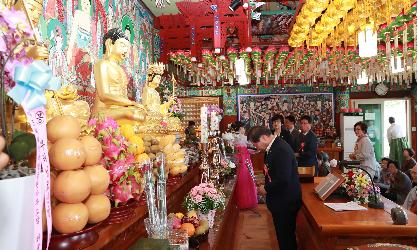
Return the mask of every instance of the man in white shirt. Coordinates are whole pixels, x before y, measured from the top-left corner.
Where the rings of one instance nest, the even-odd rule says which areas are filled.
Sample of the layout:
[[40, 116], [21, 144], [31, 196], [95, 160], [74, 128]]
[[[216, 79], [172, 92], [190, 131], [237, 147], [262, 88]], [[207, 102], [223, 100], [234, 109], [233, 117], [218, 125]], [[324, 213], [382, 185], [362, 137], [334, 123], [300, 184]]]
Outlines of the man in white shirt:
[[409, 148], [408, 142], [402, 129], [400, 125], [396, 124], [395, 123], [395, 118], [393, 117], [389, 117], [389, 123], [391, 124], [389, 128], [387, 130], [387, 137], [389, 144], [390, 148], [390, 152], [389, 157], [391, 160], [395, 160], [399, 162], [401, 166], [402, 165], [403, 159], [403, 151], [405, 148]]

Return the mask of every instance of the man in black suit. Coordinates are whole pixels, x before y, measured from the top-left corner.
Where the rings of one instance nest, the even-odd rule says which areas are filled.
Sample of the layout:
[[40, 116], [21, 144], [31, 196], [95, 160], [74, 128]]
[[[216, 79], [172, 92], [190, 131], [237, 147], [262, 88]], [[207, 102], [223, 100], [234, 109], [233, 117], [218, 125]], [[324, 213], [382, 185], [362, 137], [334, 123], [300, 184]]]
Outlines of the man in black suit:
[[291, 136], [292, 145], [293, 145], [292, 147], [294, 151], [295, 152], [296, 152], [300, 149], [298, 148], [300, 145], [300, 134], [299, 130], [295, 128], [296, 119], [295, 118], [293, 115], [290, 115], [285, 118], [285, 126], [286, 128], [289, 132]]
[[301, 117], [300, 122], [301, 133], [300, 134], [300, 145], [297, 153], [295, 153], [298, 163], [298, 167], [308, 167], [315, 166], [315, 170], [316, 176], [319, 172], [319, 168], [317, 160], [317, 155], [318, 141], [315, 134], [311, 131], [312, 124], [312, 120], [310, 116], [305, 115]]
[[289, 131], [285, 128], [284, 123], [284, 118], [282, 115], [276, 114], [271, 118], [272, 127], [272, 131], [273, 135], [281, 137], [284, 140], [293, 148], [296, 146], [293, 143], [291, 135]]
[[281, 250], [297, 250], [296, 235], [296, 219], [297, 213], [301, 206], [301, 191], [296, 159], [292, 148], [281, 138], [273, 135], [268, 128], [260, 126], [255, 126], [250, 129], [247, 136], [248, 140], [259, 150], [265, 151], [265, 156], [264, 160], [265, 164], [264, 170], [265, 178], [265, 183], [264, 188], [259, 186], [258, 191], [261, 194], [266, 194], [266, 204], [272, 215], [275, 227], [277, 239]]

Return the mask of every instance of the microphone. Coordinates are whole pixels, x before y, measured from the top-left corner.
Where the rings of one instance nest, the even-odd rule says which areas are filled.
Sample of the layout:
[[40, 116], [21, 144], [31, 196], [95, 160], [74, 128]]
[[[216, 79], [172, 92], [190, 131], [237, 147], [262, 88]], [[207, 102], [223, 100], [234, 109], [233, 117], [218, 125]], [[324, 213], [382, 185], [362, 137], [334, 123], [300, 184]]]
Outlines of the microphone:
[[384, 204], [383, 202], [378, 200], [376, 191], [372, 176], [371, 175], [368, 171], [363, 168], [358, 165], [360, 165], [360, 161], [350, 161], [342, 160], [344, 161], [339, 161], [338, 164], [341, 167], [347, 169], [359, 169], [365, 172], [369, 177], [371, 181], [373, 189], [374, 198], [372, 201], [370, 198], [368, 205], [368, 207], [378, 209], [384, 209]]

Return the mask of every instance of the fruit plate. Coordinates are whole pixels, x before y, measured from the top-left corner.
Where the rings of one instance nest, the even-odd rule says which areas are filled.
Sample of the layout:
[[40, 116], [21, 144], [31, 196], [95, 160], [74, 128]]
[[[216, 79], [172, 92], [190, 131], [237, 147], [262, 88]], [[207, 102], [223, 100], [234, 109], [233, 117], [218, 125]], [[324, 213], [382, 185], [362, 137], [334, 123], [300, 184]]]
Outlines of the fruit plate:
[[121, 223], [130, 219], [135, 216], [135, 208], [139, 206], [139, 204], [136, 200], [132, 199], [126, 203], [128, 204], [117, 206], [119, 207], [112, 207], [111, 210], [110, 214], [106, 221], [106, 224], [110, 225], [111, 224], [116, 224]]
[[191, 249], [195, 250], [199, 249], [200, 245], [200, 243], [197, 239], [193, 238], [189, 238], [189, 249]]
[[[74, 233], [64, 234], [60, 234], [54, 230], [52, 233], [49, 248], [50, 249], [70, 250], [71, 249], [83, 249], [88, 247], [92, 245], [97, 241], [99, 237], [98, 232], [101, 226], [105, 224], [102, 222], [100, 222], [96, 224], [87, 224], [83, 230]], [[47, 236], [44, 232], [43, 238], [44, 242], [43, 243], [43, 248], [46, 249], [46, 244]]]
[[208, 240], [208, 236], [209, 230], [204, 233], [204, 234], [196, 236], [189, 237], [189, 245], [191, 245], [191, 241], [195, 241], [199, 242], [199, 244]]

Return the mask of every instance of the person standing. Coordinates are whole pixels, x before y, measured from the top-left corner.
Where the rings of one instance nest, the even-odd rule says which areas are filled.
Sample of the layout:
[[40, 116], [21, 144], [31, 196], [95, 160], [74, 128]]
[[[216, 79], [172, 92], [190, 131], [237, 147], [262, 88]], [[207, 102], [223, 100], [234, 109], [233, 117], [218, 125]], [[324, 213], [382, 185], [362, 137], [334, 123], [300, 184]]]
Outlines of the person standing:
[[404, 132], [399, 124], [395, 124], [395, 118], [393, 117], [389, 117], [389, 123], [391, 124], [389, 128], [387, 130], [387, 137], [390, 149], [389, 159], [398, 161], [402, 166], [403, 162], [403, 149], [408, 148], [409, 148], [407, 139], [406, 138]]
[[247, 136], [248, 140], [259, 150], [265, 151], [264, 161], [265, 165], [264, 167], [265, 183], [264, 187], [260, 186], [257, 191], [261, 194], [266, 194], [266, 205], [272, 215], [275, 227], [277, 239], [281, 250], [297, 250], [297, 244], [295, 231], [296, 229], [296, 217], [302, 203], [301, 190], [297, 168], [297, 163], [292, 148], [281, 138], [273, 135], [267, 127], [255, 126], [250, 129]]
[[244, 123], [238, 121], [231, 125], [232, 128], [236, 134], [234, 142], [235, 149], [236, 153], [235, 157], [237, 161], [237, 167], [238, 165], [237, 174], [236, 189], [237, 195], [237, 205], [239, 209], [252, 209], [256, 207], [258, 203], [256, 185], [254, 173], [249, 151], [247, 148], [247, 138], [245, 135], [245, 127]]
[[292, 141], [292, 139], [290, 133], [284, 126], [284, 119], [282, 115], [275, 114], [271, 119], [272, 125], [272, 132], [275, 136], [279, 136], [280, 137], [284, 140], [293, 148], [295, 147]]
[[301, 133], [300, 134], [300, 145], [297, 153], [295, 153], [299, 167], [308, 167], [315, 166], [315, 172], [317, 176], [319, 172], [319, 168], [317, 160], [317, 155], [318, 141], [315, 134], [311, 131], [312, 125], [312, 120], [310, 116], [305, 115], [301, 117], [300, 122]]
[[290, 115], [285, 118], [285, 125], [286, 129], [290, 132], [291, 138], [292, 143], [294, 152], [298, 152], [298, 148], [297, 148], [300, 144], [300, 134], [299, 130], [295, 128], [296, 119], [295, 118], [293, 115]]
[[367, 125], [363, 122], [357, 122], [354, 126], [354, 130], [357, 137], [358, 137], [354, 148], [354, 152], [349, 155], [350, 160], [356, 160], [360, 161], [360, 165], [374, 178], [379, 176], [380, 168], [379, 163], [376, 161], [374, 149], [372, 143], [369, 138], [367, 134]]

